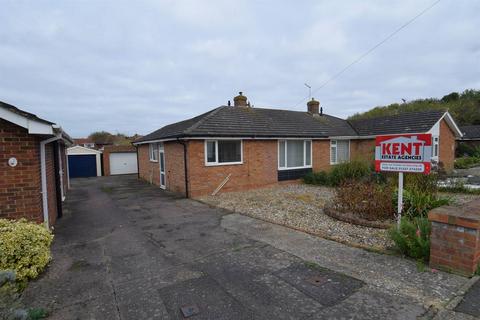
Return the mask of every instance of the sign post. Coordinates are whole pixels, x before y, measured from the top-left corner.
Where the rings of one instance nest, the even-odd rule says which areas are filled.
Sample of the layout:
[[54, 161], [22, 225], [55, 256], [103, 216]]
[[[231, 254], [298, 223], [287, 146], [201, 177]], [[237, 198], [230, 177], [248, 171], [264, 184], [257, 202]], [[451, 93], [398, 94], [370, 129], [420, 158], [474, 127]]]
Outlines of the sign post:
[[398, 183], [398, 192], [397, 221], [398, 227], [400, 226], [401, 216], [403, 208], [403, 184], [404, 172], [409, 173], [418, 173], [429, 174], [431, 169], [432, 142], [432, 138], [431, 134], [407, 134], [403, 135], [385, 135], [376, 137], [375, 158], [375, 167], [377, 172], [399, 172]]

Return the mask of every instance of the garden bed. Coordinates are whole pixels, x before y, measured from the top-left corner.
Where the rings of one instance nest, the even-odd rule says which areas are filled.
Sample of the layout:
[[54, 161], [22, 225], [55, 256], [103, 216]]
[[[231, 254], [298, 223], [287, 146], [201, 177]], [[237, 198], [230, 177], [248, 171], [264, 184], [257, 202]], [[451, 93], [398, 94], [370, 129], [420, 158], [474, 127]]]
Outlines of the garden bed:
[[371, 248], [384, 251], [393, 245], [388, 236], [388, 230], [357, 225], [335, 219], [324, 213], [325, 204], [332, 199], [335, 191], [331, 188], [299, 184], [301, 185], [286, 185], [241, 192], [224, 193], [214, 196], [207, 196], [197, 199], [208, 204], [267, 221], [300, 230], [351, 245]]

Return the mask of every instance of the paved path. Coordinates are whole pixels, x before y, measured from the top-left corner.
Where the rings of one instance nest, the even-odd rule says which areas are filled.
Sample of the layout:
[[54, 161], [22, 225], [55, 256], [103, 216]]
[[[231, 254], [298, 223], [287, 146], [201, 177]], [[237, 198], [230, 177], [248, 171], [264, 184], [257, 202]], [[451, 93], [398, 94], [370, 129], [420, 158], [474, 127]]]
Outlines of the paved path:
[[414, 319], [419, 316], [434, 317], [436, 308], [442, 308], [468, 283], [467, 279], [443, 273], [419, 273], [414, 263], [400, 258], [375, 254], [311, 236], [295, 231], [213, 208], [195, 201], [177, 198], [138, 180], [133, 175], [74, 180], [66, 204], [65, 216], [57, 225], [53, 250], [54, 259], [46, 273], [39, 280], [31, 282], [22, 300], [31, 307], [40, 307], [50, 310], [52, 319], [184, 319], [181, 307], [188, 307], [185, 312], [197, 313], [189, 319]]

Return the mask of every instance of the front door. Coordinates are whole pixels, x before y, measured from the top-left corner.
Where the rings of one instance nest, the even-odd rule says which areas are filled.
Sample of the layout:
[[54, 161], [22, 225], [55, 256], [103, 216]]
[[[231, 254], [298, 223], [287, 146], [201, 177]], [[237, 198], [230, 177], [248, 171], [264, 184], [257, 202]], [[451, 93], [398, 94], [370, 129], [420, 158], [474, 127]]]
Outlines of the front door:
[[161, 149], [159, 151], [159, 156], [160, 174], [160, 188], [165, 189], [166, 187], [165, 165], [165, 160], [164, 151], [165, 150]]

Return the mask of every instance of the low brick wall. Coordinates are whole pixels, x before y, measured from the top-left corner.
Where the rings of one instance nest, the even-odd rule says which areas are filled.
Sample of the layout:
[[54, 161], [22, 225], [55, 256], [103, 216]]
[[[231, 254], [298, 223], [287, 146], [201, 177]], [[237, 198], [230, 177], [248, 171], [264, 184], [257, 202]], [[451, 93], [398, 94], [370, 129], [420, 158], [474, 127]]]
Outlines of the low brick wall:
[[468, 276], [473, 275], [477, 270], [480, 257], [480, 200], [475, 200], [461, 207], [448, 206], [434, 209], [429, 214], [429, 219], [432, 223], [430, 261], [430, 266], [436, 268]]

